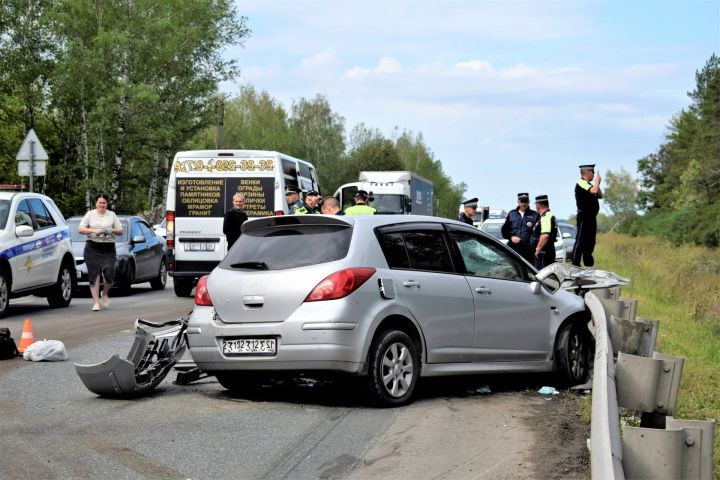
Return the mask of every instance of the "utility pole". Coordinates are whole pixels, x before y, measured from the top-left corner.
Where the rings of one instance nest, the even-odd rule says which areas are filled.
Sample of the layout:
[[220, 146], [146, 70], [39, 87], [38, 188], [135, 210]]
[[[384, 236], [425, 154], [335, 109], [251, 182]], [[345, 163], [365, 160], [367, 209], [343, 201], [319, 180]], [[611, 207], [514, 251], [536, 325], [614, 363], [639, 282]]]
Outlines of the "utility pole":
[[217, 128], [216, 135], [216, 149], [222, 149], [224, 140], [224, 103], [228, 96], [219, 95], [219, 115]]

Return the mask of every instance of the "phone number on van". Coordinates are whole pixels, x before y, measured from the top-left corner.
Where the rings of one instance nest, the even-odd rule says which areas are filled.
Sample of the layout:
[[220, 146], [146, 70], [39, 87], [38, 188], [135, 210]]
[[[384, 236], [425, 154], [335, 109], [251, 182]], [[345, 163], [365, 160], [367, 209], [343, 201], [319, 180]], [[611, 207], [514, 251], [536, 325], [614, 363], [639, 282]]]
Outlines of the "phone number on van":
[[212, 172], [256, 171], [274, 171], [274, 161], [271, 159], [245, 159], [241, 160], [229, 159], [211, 159], [207, 160], [184, 160], [174, 162], [174, 172], [199, 172], [203, 171]]

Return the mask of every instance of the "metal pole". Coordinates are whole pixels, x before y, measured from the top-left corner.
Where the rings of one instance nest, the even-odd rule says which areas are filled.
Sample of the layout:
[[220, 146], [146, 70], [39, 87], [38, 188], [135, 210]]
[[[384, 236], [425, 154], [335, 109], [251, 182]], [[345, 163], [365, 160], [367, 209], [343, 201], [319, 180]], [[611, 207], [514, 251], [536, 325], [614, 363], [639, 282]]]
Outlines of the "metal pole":
[[30, 143], [30, 147], [29, 170], [29, 190], [32, 194], [34, 186], [33, 184], [34, 172], [34, 165], [35, 151], [34, 146], [35, 142], [31, 140]]

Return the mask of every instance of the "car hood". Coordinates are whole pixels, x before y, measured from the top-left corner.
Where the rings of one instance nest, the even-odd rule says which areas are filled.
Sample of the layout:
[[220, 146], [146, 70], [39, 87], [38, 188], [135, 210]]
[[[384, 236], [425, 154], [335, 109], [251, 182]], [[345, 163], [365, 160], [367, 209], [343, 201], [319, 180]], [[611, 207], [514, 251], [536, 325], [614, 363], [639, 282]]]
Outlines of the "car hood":
[[580, 287], [585, 290], [594, 289], [601, 289], [630, 284], [631, 281], [612, 272], [586, 267], [579, 267], [562, 263], [554, 263], [539, 271], [536, 275], [538, 279], [542, 281], [550, 275], [555, 274], [561, 282], [562, 287], [568, 290], [574, 290]]

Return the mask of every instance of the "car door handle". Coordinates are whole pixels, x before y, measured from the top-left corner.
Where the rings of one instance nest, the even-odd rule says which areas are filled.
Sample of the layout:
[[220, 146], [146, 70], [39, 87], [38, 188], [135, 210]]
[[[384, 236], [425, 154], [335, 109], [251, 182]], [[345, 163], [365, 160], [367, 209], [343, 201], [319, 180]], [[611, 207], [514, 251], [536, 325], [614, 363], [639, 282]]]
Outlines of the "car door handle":
[[413, 287], [420, 287], [420, 283], [416, 281], [413, 280], [403, 281], [403, 286], [410, 288]]
[[492, 293], [490, 289], [486, 287], [479, 287], [475, 289], [476, 292], [480, 294], [486, 294], [490, 295]]

